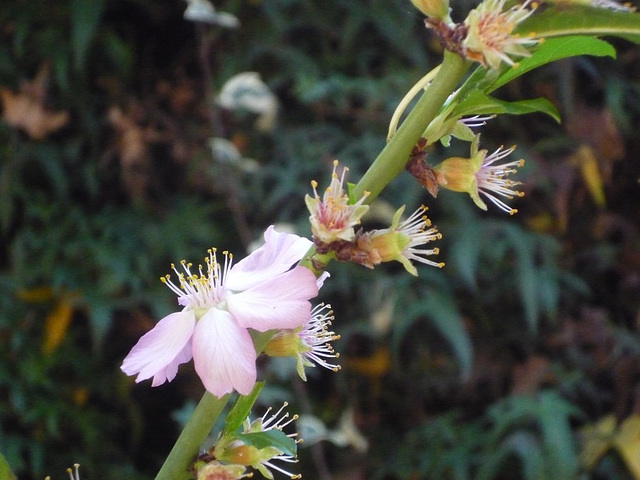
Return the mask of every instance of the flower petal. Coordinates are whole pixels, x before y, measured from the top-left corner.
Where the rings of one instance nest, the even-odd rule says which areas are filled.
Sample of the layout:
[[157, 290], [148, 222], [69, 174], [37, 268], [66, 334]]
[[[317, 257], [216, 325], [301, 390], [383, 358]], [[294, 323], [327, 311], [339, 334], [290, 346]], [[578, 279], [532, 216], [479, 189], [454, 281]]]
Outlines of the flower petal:
[[261, 284], [239, 293], [227, 297], [228, 307], [230, 311], [242, 327], [255, 329], [261, 332], [272, 329], [289, 329], [298, 327], [304, 324], [310, 317], [311, 304], [308, 300], [316, 296], [318, 292], [315, 275], [308, 269], [304, 267], [297, 267]]
[[154, 328], [141, 337], [124, 360], [121, 367], [122, 371], [128, 375], [138, 374], [136, 383], [154, 376], [153, 386], [159, 385], [174, 378], [179, 365], [188, 361], [191, 357], [189, 343], [193, 333], [196, 321], [194, 313], [188, 309], [180, 312], [173, 313], [165, 317], [156, 324]]
[[226, 287], [233, 291], [240, 291], [245, 290], [264, 281], [288, 270], [302, 258], [312, 245], [311, 240], [292, 234], [278, 232], [271, 226], [264, 232], [265, 244], [232, 267], [227, 276], [225, 282]]
[[178, 353], [173, 362], [168, 365], [153, 376], [152, 387], [158, 386], [166, 382], [172, 381], [175, 377], [177, 373], [179, 365], [188, 362], [192, 357], [192, 351], [191, 342], [188, 342], [184, 347], [182, 351]]
[[212, 308], [199, 320], [195, 328], [192, 344], [195, 369], [207, 390], [215, 396], [220, 397], [234, 389], [244, 396], [250, 393], [256, 381], [256, 353], [251, 337], [245, 328], [240, 327], [231, 314], [222, 310]]

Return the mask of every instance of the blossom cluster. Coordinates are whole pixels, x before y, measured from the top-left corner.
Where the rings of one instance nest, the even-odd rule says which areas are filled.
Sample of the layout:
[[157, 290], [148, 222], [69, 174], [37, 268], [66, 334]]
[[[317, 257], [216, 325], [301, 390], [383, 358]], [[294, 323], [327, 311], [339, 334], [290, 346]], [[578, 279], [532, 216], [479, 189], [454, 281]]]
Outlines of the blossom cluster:
[[[298, 375], [306, 381], [306, 368], [320, 366], [336, 372], [341, 368], [335, 361], [339, 356], [330, 343], [341, 337], [333, 331], [334, 314], [330, 304], [311, 305], [329, 274], [324, 272], [327, 262], [334, 259], [373, 268], [387, 262], [399, 262], [407, 272], [417, 277], [419, 264], [441, 268], [445, 263], [435, 260], [440, 248], [431, 246], [443, 236], [429, 218], [424, 204], [405, 217], [406, 205], [397, 208], [387, 228], [367, 229], [363, 221], [370, 208], [370, 194], [366, 190], [357, 196], [346, 180], [348, 169], [335, 160], [328, 188], [319, 192], [319, 182], [311, 181], [312, 193], [305, 196], [313, 240], [267, 228], [262, 246], [237, 263], [230, 252], [210, 249], [203, 263], [197, 266], [184, 261], [172, 266], [173, 274], [160, 278], [177, 297], [178, 310], [165, 316], [134, 345], [120, 367], [128, 375], [135, 375], [137, 383], [151, 378], [152, 387], [174, 380], [181, 365], [193, 360], [193, 366], [207, 391], [217, 398], [235, 392], [250, 397], [258, 380], [257, 355], [294, 358]], [[500, 147], [491, 154], [479, 147], [480, 135], [471, 130], [485, 124], [494, 114], [463, 116], [456, 110], [457, 92], [452, 93], [438, 114], [425, 128], [405, 167], [435, 198], [440, 188], [468, 194], [479, 209], [487, 210], [486, 200], [511, 215], [517, 211], [505, 202], [524, 194], [515, 188], [521, 183], [509, 179], [525, 161], [504, 161], [515, 149]], [[530, 0], [507, 8], [507, 0], [485, 0], [460, 24], [452, 24], [448, 0], [411, 0], [427, 17], [427, 25], [437, 30], [446, 48], [491, 70], [516, 65], [514, 58], [527, 57], [539, 40], [514, 34], [516, 27], [531, 15], [537, 6]], [[299, 479], [272, 461], [295, 462], [295, 452], [283, 443], [263, 443], [290, 422], [280, 409], [275, 415], [234, 425], [233, 430], [221, 432], [215, 445], [195, 463], [193, 472], [199, 480], [231, 480], [251, 477], [251, 468], [272, 479], [274, 470]], [[257, 102], [235, 87], [249, 83], [267, 107], [271, 121], [277, 106], [256, 74], [248, 74], [228, 82], [218, 102], [227, 109], [236, 105], [238, 97], [247, 101], [241, 105], [252, 109]], [[432, 167], [427, 161], [427, 149], [438, 141], [448, 147], [452, 137], [471, 143], [469, 157], [450, 157]], [[189, 0], [185, 18], [228, 26], [237, 26], [228, 15], [217, 13], [207, 0]], [[400, 104], [390, 127], [390, 138], [395, 132], [400, 116], [413, 97], [434, 79], [437, 69], [422, 78]], [[225, 146], [224, 139], [214, 139], [216, 148]]]
[[[194, 466], [197, 473], [197, 480], [235, 480], [252, 477], [252, 473], [247, 473], [248, 467], [258, 470], [263, 477], [270, 480], [274, 478], [272, 470], [282, 473], [295, 480], [303, 477], [290, 472], [274, 462], [293, 463], [297, 462], [294, 452], [296, 443], [302, 440], [296, 440], [298, 433], [284, 434], [282, 429], [297, 419], [298, 415], [290, 417], [288, 412], [283, 412], [288, 405], [286, 402], [276, 413], [272, 414], [270, 407], [263, 416], [251, 421], [248, 416], [243, 422], [242, 427], [239, 432], [223, 430], [213, 447]], [[273, 446], [257, 446], [253, 438], [264, 438], [265, 434], [272, 436], [279, 437], [279, 447]], [[285, 451], [287, 442], [293, 445], [292, 451]]]
[[310, 299], [316, 296], [324, 278], [317, 279], [309, 269], [296, 265], [311, 246], [311, 241], [296, 235], [278, 232], [270, 226], [264, 234], [265, 244], [235, 265], [231, 253], [223, 252], [223, 263], [219, 262], [216, 250], [211, 248], [205, 262], [194, 271], [192, 264], [182, 261], [180, 270], [174, 266], [177, 284], [169, 276], [161, 278], [177, 296], [181, 311], [172, 313], [160, 320], [152, 330], [142, 336], [125, 359], [121, 368], [127, 375], [137, 375], [136, 382], [152, 378], [152, 386], [160, 385], [176, 376], [179, 365], [188, 362], [193, 357], [195, 369], [207, 390], [218, 397], [235, 390], [244, 395], [250, 393], [256, 381], [256, 353], [250, 331], [263, 332], [274, 330], [302, 328], [313, 319]]
[[428, 257], [439, 252], [438, 248], [421, 249], [417, 247], [442, 237], [425, 214], [427, 208], [422, 206], [405, 220], [401, 221], [405, 206], [400, 207], [396, 212], [389, 228], [366, 231], [362, 229], [356, 230], [369, 207], [364, 204], [368, 196], [367, 191], [358, 199], [352, 201], [345, 189], [345, 173], [348, 169], [344, 168], [340, 176], [336, 172], [339, 163], [335, 160], [331, 183], [321, 198], [318, 193], [316, 180], [312, 182], [314, 196], [307, 195], [305, 200], [310, 214], [311, 229], [317, 251], [322, 254], [332, 254], [338, 261], [347, 261], [373, 268], [383, 262], [399, 261], [411, 275], [417, 275], [417, 270], [411, 261], [416, 261], [424, 264], [441, 267], [445, 264], [432, 261]]

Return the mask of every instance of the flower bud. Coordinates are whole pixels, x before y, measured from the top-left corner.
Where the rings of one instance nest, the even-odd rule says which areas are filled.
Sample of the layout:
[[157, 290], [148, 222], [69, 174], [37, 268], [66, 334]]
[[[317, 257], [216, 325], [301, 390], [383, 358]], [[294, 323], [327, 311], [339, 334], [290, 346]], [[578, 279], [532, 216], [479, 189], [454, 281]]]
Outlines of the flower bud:
[[475, 176], [477, 169], [472, 158], [450, 157], [434, 168], [439, 186], [457, 192], [465, 192], [470, 194], [477, 188], [477, 184]]
[[246, 474], [246, 467], [242, 465], [225, 465], [215, 460], [214, 460], [202, 465], [197, 468], [197, 480], [237, 480], [250, 477], [252, 474]]
[[269, 341], [262, 352], [269, 356], [276, 357], [297, 357], [300, 350], [300, 338], [298, 334], [299, 329], [293, 330], [282, 330], [276, 333]]
[[449, 0], [411, 0], [414, 6], [418, 9], [429, 18], [444, 20], [448, 19], [449, 15]]
[[261, 459], [260, 450], [253, 446], [238, 443], [237, 445], [233, 445], [221, 450], [221, 451], [216, 450], [216, 457], [225, 462], [238, 465], [244, 465], [248, 466], [260, 463]]

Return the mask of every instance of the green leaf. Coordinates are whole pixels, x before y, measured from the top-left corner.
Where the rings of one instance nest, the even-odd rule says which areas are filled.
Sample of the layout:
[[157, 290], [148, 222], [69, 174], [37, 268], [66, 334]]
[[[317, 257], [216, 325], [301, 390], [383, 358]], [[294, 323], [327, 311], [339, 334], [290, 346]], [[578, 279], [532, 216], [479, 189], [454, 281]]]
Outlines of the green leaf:
[[455, 117], [484, 114], [505, 114], [520, 115], [538, 112], [544, 113], [550, 116], [559, 123], [561, 119], [559, 113], [553, 104], [544, 98], [532, 99], [513, 102], [502, 101], [492, 97], [479, 90], [473, 90], [456, 106], [451, 115]]
[[289, 437], [283, 432], [277, 429], [273, 429], [267, 431], [250, 433], [244, 434], [245, 433], [238, 434], [238, 439], [247, 445], [253, 446], [259, 449], [273, 447], [287, 455], [295, 456], [297, 451], [295, 440]]
[[616, 11], [584, 5], [567, 5], [563, 3], [563, 5], [548, 8], [543, 12], [532, 15], [518, 26], [517, 33], [521, 35], [533, 35], [537, 37], [552, 37], [574, 35], [605, 36], [613, 36], [622, 38], [635, 43], [640, 43], [640, 14], [636, 13]]
[[539, 299], [537, 287], [537, 281], [535, 260], [536, 248], [534, 239], [527, 235], [523, 235], [521, 229], [509, 226], [504, 228], [505, 234], [509, 237], [510, 243], [516, 255], [516, 273], [518, 281], [518, 286], [526, 320], [530, 332], [535, 333], [537, 329], [539, 310]]
[[72, 43], [75, 60], [75, 65], [78, 70], [82, 70], [88, 49], [94, 37], [104, 9], [105, 0], [72, 0]]
[[477, 476], [478, 480], [488, 480], [498, 477], [504, 467], [507, 460], [510, 456], [515, 454], [520, 460], [522, 464], [523, 474], [523, 478], [530, 480], [541, 480], [545, 478], [543, 469], [544, 463], [544, 455], [538, 438], [532, 433], [522, 430], [518, 430], [506, 437], [496, 448], [491, 450], [480, 467]]
[[562, 59], [582, 55], [588, 55], [601, 57], [608, 56], [615, 58], [616, 54], [614, 47], [605, 41], [590, 37], [582, 36], [571, 36], [573, 37], [553, 38], [545, 40], [532, 55], [519, 61], [517, 66], [509, 68], [484, 90], [488, 93], [524, 74], [543, 65]]
[[483, 242], [478, 240], [483, 238], [485, 226], [481, 222], [473, 221], [468, 221], [463, 224], [464, 226], [458, 230], [459, 234], [453, 236], [452, 244], [450, 247], [450, 257], [455, 268], [466, 285], [474, 291], [478, 290], [476, 278], [481, 255], [485, 246]]
[[453, 350], [460, 365], [461, 374], [464, 379], [470, 374], [472, 365], [472, 346], [470, 338], [466, 330], [463, 319], [458, 310], [450, 295], [436, 290], [433, 290], [428, 292], [420, 302], [407, 313], [408, 322], [405, 326], [405, 331], [416, 320], [423, 316], [428, 318], [435, 327], [448, 342]]
[[[477, 67], [465, 82], [459, 90], [455, 100], [463, 105], [473, 101], [476, 90], [488, 94], [524, 74], [536, 68], [561, 59], [582, 55], [603, 56], [610, 56], [615, 58], [616, 53], [614, 48], [608, 43], [600, 39], [583, 36], [570, 36], [572, 37], [553, 38], [545, 39], [531, 55], [532, 56], [521, 59], [515, 67], [504, 66], [502, 71]], [[537, 107], [558, 121], [558, 114], [555, 108], [550, 105], [538, 104]], [[465, 107], [456, 106], [456, 112]]]
[[2, 454], [0, 454], [0, 479], [5, 480], [17, 480], [17, 478], [13, 473], [8, 463]]
[[570, 417], [578, 415], [580, 411], [554, 391], [545, 391], [540, 394], [539, 401], [538, 420], [542, 433], [547, 453], [552, 461], [553, 471], [557, 478], [574, 478], [577, 469], [578, 463], [574, 439], [570, 424]]
[[252, 407], [257, 399], [260, 392], [264, 385], [264, 382], [257, 382], [250, 394], [245, 396], [241, 395], [238, 398], [228, 414], [225, 428], [225, 432], [229, 433], [234, 432], [238, 429], [249, 415]]

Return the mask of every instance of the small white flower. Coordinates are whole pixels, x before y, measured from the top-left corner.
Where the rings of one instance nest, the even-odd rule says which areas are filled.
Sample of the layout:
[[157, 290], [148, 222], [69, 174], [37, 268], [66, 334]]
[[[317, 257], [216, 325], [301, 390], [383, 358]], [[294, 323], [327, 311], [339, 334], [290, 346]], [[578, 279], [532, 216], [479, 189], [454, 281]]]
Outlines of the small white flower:
[[197, 22], [202, 22], [229, 28], [236, 28], [240, 25], [238, 18], [229, 13], [216, 11], [214, 6], [207, 0], [186, 0], [188, 4], [183, 17], [187, 20]]
[[256, 122], [256, 127], [259, 131], [266, 132], [273, 130], [276, 121], [278, 109], [278, 102], [277, 98], [265, 83], [261, 79], [259, 74], [255, 72], [242, 72], [230, 78], [223, 86], [217, 98], [217, 103], [222, 107], [229, 110], [245, 110], [258, 115], [258, 119]]
[[330, 429], [319, 419], [312, 415], [301, 415], [297, 421], [298, 428], [301, 435], [305, 440], [304, 444], [308, 446], [324, 440], [328, 441], [340, 447], [344, 447], [351, 446], [360, 452], [366, 452], [368, 449], [368, 441], [356, 427], [354, 419], [354, 412], [352, 408], [348, 408], [341, 417], [339, 424], [336, 429]]
[[209, 144], [214, 160], [223, 164], [227, 164], [245, 172], [250, 173], [257, 171], [259, 168], [259, 163], [253, 159], [243, 157], [237, 147], [230, 141], [224, 138], [218, 137], [209, 138]]

